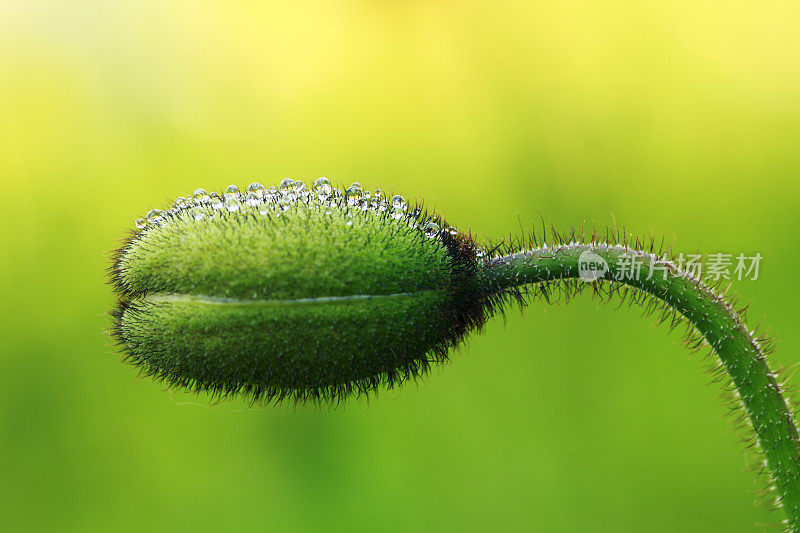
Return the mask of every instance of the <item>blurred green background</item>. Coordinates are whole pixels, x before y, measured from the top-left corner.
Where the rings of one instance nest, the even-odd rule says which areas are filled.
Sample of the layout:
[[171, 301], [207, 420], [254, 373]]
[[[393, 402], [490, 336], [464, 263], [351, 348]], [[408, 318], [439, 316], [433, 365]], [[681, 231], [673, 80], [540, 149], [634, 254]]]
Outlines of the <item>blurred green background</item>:
[[571, 2], [361, 2], [55, 1], [1, 0], [0, 13], [0, 529], [11, 531], [321, 531], [425, 530], [632, 531], [754, 531], [783, 517], [753, 505], [754, 476], [744, 471], [748, 461], [700, 355], [687, 354], [667, 331], [639, 318], [639, 311], [615, 311], [583, 298], [566, 307], [540, 303], [497, 319], [423, 382], [336, 410], [286, 406], [261, 408], [234, 401], [209, 407], [208, 398], [168, 392], [121, 363], [104, 331], [114, 298], [104, 282], [109, 252], [145, 210], [195, 189], [323, 176], [423, 197], [458, 226], [495, 240], [543, 216], [559, 227], [616, 220], [634, 231], [665, 235], [677, 251], [762, 253], [761, 277], [733, 286], [752, 306], [751, 323], [765, 319], [778, 336], [777, 364], [799, 361], [798, 261], [800, 136], [800, 5], [787, 1]]

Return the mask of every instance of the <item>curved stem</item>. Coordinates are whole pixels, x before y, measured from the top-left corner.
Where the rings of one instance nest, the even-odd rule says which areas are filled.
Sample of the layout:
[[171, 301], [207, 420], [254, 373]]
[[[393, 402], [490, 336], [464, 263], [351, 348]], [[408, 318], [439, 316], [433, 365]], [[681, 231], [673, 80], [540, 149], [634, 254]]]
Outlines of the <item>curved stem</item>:
[[766, 460], [765, 464], [777, 492], [777, 504], [783, 508], [787, 518], [783, 522], [788, 531], [800, 531], [800, 448], [797, 429], [790, 410], [767, 363], [765, 354], [734, 308], [699, 280], [670, 262], [647, 253], [616, 245], [596, 244], [590, 245], [572, 244], [536, 249], [487, 259], [482, 274], [483, 280], [496, 294], [528, 284], [571, 279], [602, 279], [627, 285], [646, 292], [659, 299], [689, 320], [715, 351], [735, 387], [735, 393], [745, 410]]

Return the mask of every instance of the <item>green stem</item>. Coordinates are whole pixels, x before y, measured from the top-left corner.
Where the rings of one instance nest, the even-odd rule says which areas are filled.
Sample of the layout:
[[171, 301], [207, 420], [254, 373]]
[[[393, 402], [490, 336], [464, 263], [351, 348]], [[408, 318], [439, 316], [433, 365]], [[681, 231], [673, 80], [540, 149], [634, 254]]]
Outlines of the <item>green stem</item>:
[[787, 518], [782, 522], [788, 531], [800, 531], [800, 447], [797, 427], [773, 373], [768, 366], [765, 354], [735, 309], [706, 285], [674, 264], [647, 253], [616, 245], [597, 244], [591, 245], [572, 244], [537, 249], [487, 259], [482, 274], [485, 283], [497, 293], [525, 285], [572, 279], [589, 279], [593, 273], [596, 278], [627, 285], [643, 291], [661, 300], [688, 320], [711, 346], [721, 362], [735, 387], [735, 393], [745, 410], [766, 460], [765, 464], [777, 494], [777, 504], [783, 508]]

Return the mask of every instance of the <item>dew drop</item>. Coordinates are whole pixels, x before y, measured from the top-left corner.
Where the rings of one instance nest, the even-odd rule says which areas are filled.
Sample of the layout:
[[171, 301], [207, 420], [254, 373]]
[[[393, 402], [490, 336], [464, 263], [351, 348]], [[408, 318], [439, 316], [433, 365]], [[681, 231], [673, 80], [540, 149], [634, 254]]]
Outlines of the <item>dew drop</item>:
[[394, 195], [391, 200], [392, 212], [391, 217], [396, 220], [402, 218], [403, 215], [407, 208], [406, 202], [403, 196], [399, 195]]
[[260, 195], [262, 195], [265, 188], [264, 187], [261, 183], [255, 182], [249, 185], [246, 190], [247, 193], [254, 193]]
[[326, 200], [330, 197], [332, 192], [332, 188], [329, 180], [325, 177], [321, 177], [314, 182], [314, 189], [317, 194], [318, 198], [322, 201]]
[[222, 210], [224, 207], [222, 200], [217, 193], [213, 192], [210, 195], [210, 203], [212, 208], [216, 210]]
[[258, 213], [261, 215], [267, 215], [270, 209], [270, 205], [267, 201], [258, 205]]
[[295, 185], [295, 181], [290, 178], [286, 178], [280, 182], [280, 191], [284, 198], [291, 202], [297, 199], [297, 195]]
[[348, 205], [353, 206], [357, 205], [363, 195], [363, 190], [358, 182], [354, 182], [346, 189], [345, 194], [346, 200]]
[[226, 190], [225, 194], [224, 195], [226, 199], [232, 199], [230, 198], [238, 199], [240, 193], [239, 188], [235, 185], [229, 185]]
[[187, 199], [184, 197], [177, 197], [173, 204], [173, 207], [179, 209], [183, 209], [187, 207]]
[[136, 228], [141, 230], [145, 228], [147, 224], [146, 220], [141, 218], [137, 218], [134, 223]]
[[206, 215], [205, 210], [203, 206], [195, 206], [192, 210], [192, 214], [195, 220], [199, 220], [203, 219]]
[[192, 194], [192, 196], [197, 203], [204, 203], [208, 202], [209, 198], [208, 193], [204, 189], [200, 188], [195, 190]]
[[280, 182], [280, 192], [284, 194], [287, 194], [293, 189], [294, 185], [294, 180], [290, 178], [286, 178]]
[[426, 237], [430, 238], [434, 238], [439, 234], [440, 230], [439, 226], [434, 222], [427, 222], [423, 228], [423, 231]]
[[251, 206], [255, 206], [259, 204], [264, 196], [264, 186], [258, 182], [254, 182], [249, 185], [246, 190], [247, 195], [246, 200], [247, 205]]
[[147, 223], [154, 224], [160, 221], [163, 217], [163, 212], [156, 209], [152, 209], [147, 213], [146, 217]]

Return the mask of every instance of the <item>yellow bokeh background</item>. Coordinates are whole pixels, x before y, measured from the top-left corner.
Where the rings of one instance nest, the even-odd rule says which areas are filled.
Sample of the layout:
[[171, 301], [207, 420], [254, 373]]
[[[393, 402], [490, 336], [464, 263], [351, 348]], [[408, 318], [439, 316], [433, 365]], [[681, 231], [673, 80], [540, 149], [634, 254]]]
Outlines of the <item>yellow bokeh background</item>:
[[734, 282], [733, 290], [752, 302], [750, 320], [771, 326], [777, 337], [776, 366], [800, 361], [798, 253], [800, 142], [800, 5], [792, 2], [376, 2], [42, 1], [4, 0], [0, 2], [0, 519], [0, 531], [420, 531], [754, 531], [783, 517], [753, 505], [755, 484], [745, 454], [700, 354], [688, 355], [666, 328], [653, 329], [637, 312], [599, 305], [587, 298], [554, 308], [540, 302], [494, 319], [444, 366], [419, 383], [338, 409], [283, 406], [262, 408], [235, 401], [209, 407], [208, 398], [169, 392], [123, 365], [104, 331], [114, 299], [104, 279], [109, 254], [139, 215], [195, 188], [327, 176], [340, 184], [355, 181], [422, 199], [483, 239], [497, 240], [543, 217], [558, 228], [618, 222], [636, 233], [667, 237], [677, 251], [763, 254], [759, 280]]

